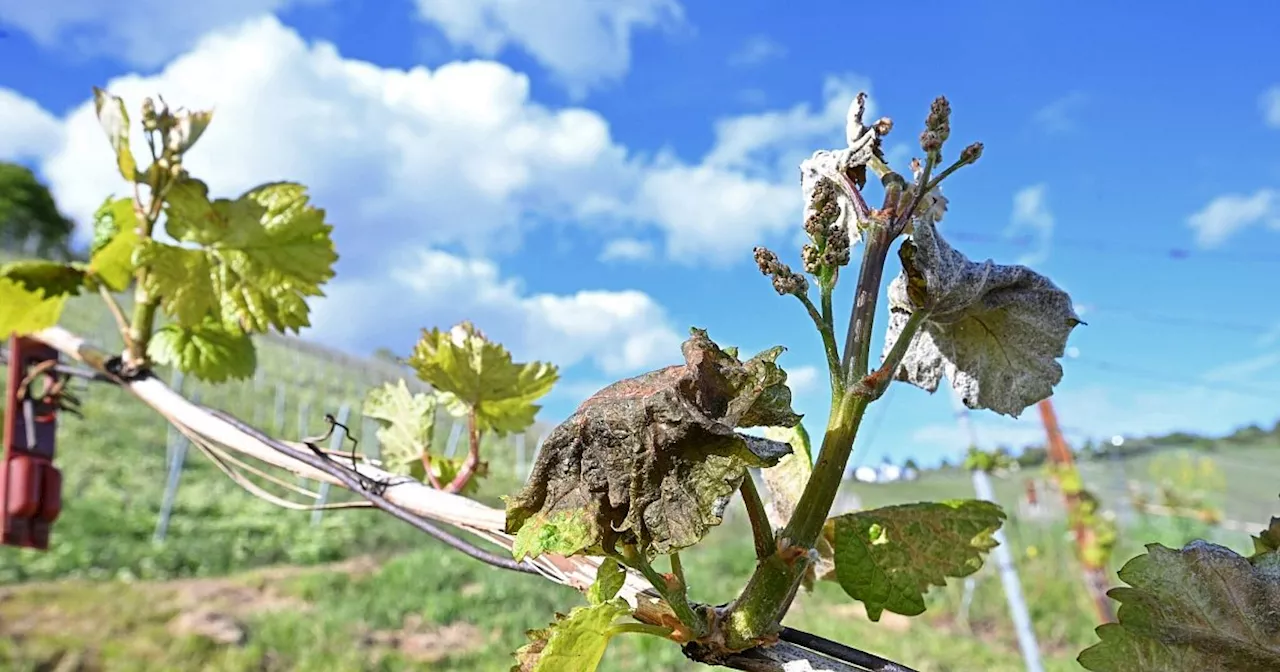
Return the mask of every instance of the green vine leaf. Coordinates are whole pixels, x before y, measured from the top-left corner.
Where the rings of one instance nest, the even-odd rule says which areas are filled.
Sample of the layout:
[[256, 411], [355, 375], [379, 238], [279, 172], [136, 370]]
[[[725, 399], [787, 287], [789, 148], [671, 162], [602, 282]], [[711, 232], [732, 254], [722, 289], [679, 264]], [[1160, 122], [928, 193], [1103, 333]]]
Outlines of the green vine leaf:
[[597, 670], [612, 637], [616, 634], [615, 623], [632, 611], [621, 598], [585, 607], [576, 607], [568, 615], [558, 614], [550, 627], [528, 631], [530, 642], [516, 651], [516, 663], [511, 672], [593, 672]]
[[94, 234], [89, 265], [90, 272], [114, 291], [122, 291], [127, 288], [134, 271], [133, 256], [142, 241], [138, 233], [138, 220], [132, 199], [128, 198], [112, 199], [108, 198], [94, 214]]
[[38, 292], [28, 290], [16, 281], [0, 276], [0, 338], [7, 339], [11, 334], [28, 335], [56, 325], [59, 320], [67, 298], [66, 294], [47, 297]]
[[117, 161], [117, 166], [121, 175], [126, 181], [133, 182], [136, 176], [137, 165], [130, 148], [129, 117], [122, 99], [95, 86], [93, 90], [96, 116], [105, 132]]
[[511, 672], [593, 672], [597, 669], [611, 639], [617, 632], [614, 625], [618, 619], [631, 613], [631, 609], [625, 601], [615, 597], [625, 581], [625, 572], [615, 559], [608, 558], [600, 567], [595, 581], [587, 592], [589, 606], [574, 608], [567, 617], [559, 613], [549, 628], [528, 631], [527, 635], [531, 641], [516, 651], [516, 663]]
[[596, 579], [588, 590], [587, 598], [590, 604], [602, 604], [614, 598], [625, 583], [626, 571], [615, 558], [609, 557], [604, 560], [598, 569]]
[[616, 550], [616, 543], [633, 544], [647, 552], [665, 554], [697, 543], [711, 527], [720, 523], [723, 509], [746, 475], [748, 467], [770, 467], [792, 450], [788, 444], [734, 432], [745, 422], [771, 421], [798, 422], [785, 387], [785, 373], [774, 364], [777, 354], [771, 350], [744, 363], [712, 342], [705, 331], [695, 329], [682, 347], [686, 362], [612, 384], [585, 401], [570, 418], [552, 430], [544, 442], [525, 488], [507, 501], [507, 532], [516, 535], [516, 558], [548, 552], [570, 555], [581, 553], [602, 554]]
[[973, 262], [952, 247], [940, 236], [930, 218], [921, 218], [914, 225], [911, 241], [904, 241], [899, 251], [904, 269], [889, 287], [890, 321], [885, 342], [886, 355], [898, 339], [913, 312], [926, 311], [925, 322], [912, 341], [894, 377], [934, 393], [944, 374], [969, 409], [983, 408], [1016, 417], [1028, 406], [1049, 397], [1064, 373], [1056, 360], [1064, 355], [1067, 337], [1080, 322], [1068, 295], [1047, 278], [1026, 267]]
[[376, 434], [380, 447], [384, 468], [394, 473], [409, 475], [419, 480], [425, 480], [423, 456], [430, 451], [435, 429], [437, 399], [433, 394], [412, 393], [403, 379], [393, 383], [388, 383], [369, 392], [362, 407], [364, 415], [379, 422], [380, 426]]
[[145, 240], [133, 260], [148, 269], [146, 291], [161, 298], [162, 309], [182, 326], [198, 326], [211, 316], [229, 328], [235, 327], [249, 333], [297, 331], [310, 324], [306, 298], [323, 295], [319, 287], [332, 277], [337, 256], [330, 238], [332, 227], [324, 222], [324, 211], [308, 206], [304, 187], [291, 183], [271, 183], [251, 190], [234, 200], [207, 201], [207, 191], [198, 180], [185, 180], [176, 184], [167, 204], [167, 231], [176, 239], [201, 246], [195, 249]]
[[68, 297], [78, 295], [86, 283], [86, 274], [82, 265], [43, 260], [19, 260], [0, 265], [0, 279], [12, 281], [26, 291], [35, 293], [44, 298]]
[[961, 578], [976, 572], [983, 564], [983, 554], [998, 545], [993, 536], [1007, 517], [997, 504], [981, 500], [953, 500], [944, 502], [905, 504], [846, 514], [833, 518], [836, 578], [847, 594], [864, 603], [869, 618], [877, 622], [884, 610], [908, 616], [918, 615], [925, 610], [924, 593], [932, 586], [944, 586], [947, 577]]
[[523, 431], [533, 424], [534, 418], [541, 407], [533, 402], [548, 393], [558, 379], [557, 366], [542, 362], [514, 363], [510, 353], [500, 344], [490, 341], [469, 322], [463, 322], [447, 332], [438, 329], [424, 330], [421, 340], [416, 344], [408, 362], [420, 378], [434, 387], [451, 414], [464, 418], [474, 409], [478, 428], [482, 432], [509, 434]]
[[[431, 473], [437, 482], [443, 485], [451, 483], [461, 471], [465, 462], [465, 457], [453, 458], [434, 456], [430, 458]], [[475, 467], [472, 476], [458, 492], [465, 495], [473, 495], [478, 492], [480, 480], [489, 475], [488, 461], [479, 461]], [[423, 479], [422, 470], [417, 468], [414, 473], [415, 478]]]
[[1207, 670], [1230, 670], [1234, 672], [1272, 672], [1280, 667], [1280, 553], [1266, 552], [1247, 559], [1224, 547], [1198, 540], [1177, 551], [1158, 544], [1147, 544], [1147, 552], [1128, 561], [1118, 575], [1129, 586], [1110, 589], [1107, 595], [1120, 602], [1116, 622], [1096, 628], [1100, 641], [1079, 654], [1078, 663], [1091, 672], [1199, 672]]
[[173, 366], [179, 370], [211, 383], [216, 383], [234, 379], [247, 379], [252, 377], [256, 368], [256, 349], [251, 337], [244, 333], [209, 320], [202, 324], [192, 327], [169, 323], [157, 330], [148, 344], [147, 353], [149, 358], [157, 364]]
[[1004, 448], [999, 448], [993, 451], [984, 451], [974, 446], [970, 446], [963, 463], [963, 469], [970, 471], [982, 471], [988, 473], [1011, 470], [1018, 463]]

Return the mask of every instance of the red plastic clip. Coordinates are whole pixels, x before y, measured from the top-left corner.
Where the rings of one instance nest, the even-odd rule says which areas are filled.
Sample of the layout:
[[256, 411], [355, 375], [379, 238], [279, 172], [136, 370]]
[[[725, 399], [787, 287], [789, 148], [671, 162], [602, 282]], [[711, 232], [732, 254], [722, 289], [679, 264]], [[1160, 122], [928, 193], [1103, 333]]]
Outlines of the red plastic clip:
[[[31, 393], [35, 385], [29, 379], [33, 368], [46, 362], [58, 362], [59, 352], [36, 340], [15, 336], [10, 338], [3, 435], [3, 460], [0, 464], [0, 544], [47, 550], [51, 528], [61, 511], [61, 473], [53, 464], [55, 453], [57, 399], [35, 398]], [[47, 370], [39, 375], [53, 377]]]

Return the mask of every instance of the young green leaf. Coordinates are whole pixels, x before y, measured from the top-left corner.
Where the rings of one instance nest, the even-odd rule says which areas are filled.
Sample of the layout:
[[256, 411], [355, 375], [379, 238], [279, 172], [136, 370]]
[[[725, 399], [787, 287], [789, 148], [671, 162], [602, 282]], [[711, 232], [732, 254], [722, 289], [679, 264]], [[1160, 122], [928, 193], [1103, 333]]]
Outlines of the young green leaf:
[[1005, 513], [994, 503], [978, 500], [954, 500], [936, 503], [914, 503], [851, 513], [833, 518], [836, 578], [849, 596], [864, 603], [869, 619], [878, 621], [883, 610], [909, 616], [917, 615], [925, 611], [924, 594], [932, 586], [944, 586], [947, 577], [959, 578], [968, 576], [982, 567], [984, 553], [998, 545], [993, 536], [1005, 519]]
[[798, 422], [799, 418], [789, 407], [790, 394], [769, 389], [775, 385], [785, 389], [785, 376], [772, 373], [774, 353], [744, 363], [717, 347], [701, 329], [682, 345], [686, 362], [612, 384], [586, 400], [569, 419], [554, 429], [545, 440], [524, 490], [507, 499], [507, 532], [516, 535], [516, 558], [550, 551], [567, 555], [615, 550], [617, 541], [662, 554], [692, 545], [721, 520], [723, 509], [751, 467], [771, 467], [792, 449], [785, 443], [739, 434], [733, 430], [743, 422], [762, 419]]
[[[452, 482], [462, 470], [466, 457], [455, 458], [432, 456], [430, 460], [431, 473], [437, 483], [446, 485]], [[480, 461], [475, 466], [472, 476], [458, 492], [465, 495], [473, 495], [478, 492], [481, 479], [485, 478], [489, 474], [488, 462]], [[424, 471], [417, 469], [412, 474], [416, 479], [425, 480]]]
[[93, 89], [95, 110], [98, 119], [106, 134], [117, 160], [118, 169], [122, 177], [132, 183], [136, 176], [136, 162], [131, 152], [129, 138], [129, 117], [122, 99], [95, 86]]
[[161, 307], [182, 326], [197, 326], [211, 315], [229, 328], [236, 327], [251, 333], [297, 330], [310, 324], [306, 297], [321, 295], [320, 285], [332, 277], [336, 254], [329, 236], [332, 227], [324, 222], [324, 211], [308, 206], [304, 187], [290, 183], [274, 183], [255, 188], [233, 201], [222, 199], [209, 203], [203, 185], [192, 179], [177, 184], [169, 202], [167, 230], [175, 238], [202, 246], [198, 249], [168, 245], [152, 240], [145, 240], [134, 260], [148, 268], [146, 291], [161, 298]]
[[89, 270], [113, 291], [123, 291], [128, 285], [134, 271], [133, 256], [141, 241], [138, 231], [138, 220], [132, 199], [128, 198], [112, 199], [108, 198], [94, 214], [94, 234], [89, 265]]
[[0, 276], [0, 339], [7, 339], [11, 334], [28, 335], [57, 324], [62, 312], [67, 297], [65, 294], [47, 298], [40, 293], [27, 290], [15, 281]]
[[246, 379], [252, 377], [256, 368], [256, 348], [250, 336], [238, 330], [230, 329], [209, 319], [201, 325], [189, 327], [178, 324], [168, 324], [156, 331], [148, 345], [147, 353], [149, 358], [157, 364], [173, 366], [179, 370], [205, 381], [215, 383], [233, 379]]
[[1178, 551], [1158, 544], [1147, 544], [1147, 552], [1128, 561], [1118, 575], [1129, 586], [1113, 588], [1107, 594], [1121, 603], [1116, 622], [1102, 625], [1096, 631], [1101, 641], [1083, 651], [1076, 660], [1086, 669], [1095, 672], [1195, 672], [1229, 669], [1233, 672], [1272, 672], [1280, 668], [1280, 554], [1272, 551], [1247, 559], [1224, 547], [1202, 541], [1194, 541]]
[[617, 620], [629, 614], [630, 609], [626, 602], [619, 598], [585, 607], [576, 607], [566, 616], [557, 613], [556, 621], [548, 628], [528, 631], [530, 642], [516, 651], [517, 664], [512, 668], [512, 672], [593, 672], [597, 669], [611, 639], [616, 633], [614, 627]]
[[933, 393], [944, 374], [969, 408], [984, 408], [1015, 417], [1028, 406], [1049, 397], [1064, 373], [1056, 359], [1064, 355], [1066, 340], [1073, 329], [1080, 323], [1068, 295], [1045, 277], [1025, 267], [972, 262], [945, 241], [927, 217], [916, 220], [911, 241], [904, 241], [900, 253], [904, 269], [889, 287], [890, 321], [885, 342], [885, 354], [893, 347], [912, 313], [926, 310], [925, 323], [911, 342], [895, 377]]
[[465, 416], [474, 408], [479, 431], [507, 434], [523, 431], [531, 425], [540, 407], [532, 402], [548, 393], [558, 378], [557, 367], [543, 362], [513, 363], [511, 354], [501, 345], [490, 341], [469, 322], [462, 322], [447, 333], [436, 329], [426, 331], [414, 348], [409, 363], [421, 378], [440, 392], [442, 401], [455, 416]]
[[78, 265], [44, 260], [19, 260], [0, 265], [0, 278], [14, 282], [27, 291], [35, 293], [45, 298], [65, 297], [78, 295], [85, 282], [85, 270]]
[[601, 604], [613, 599], [624, 585], [627, 573], [616, 559], [609, 557], [604, 560], [598, 569], [596, 579], [588, 590], [587, 597], [590, 604]]
[[387, 383], [370, 391], [363, 405], [363, 414], [381, 423], [377, 434], [384, 466], [393, 473], [408, 474], [420, 480], [424, 479], [422, 460], [424, 454], [430, 450], [434, 434], [437, 404], [435, 394], [411, 393], [403, 379], [393, 383]]

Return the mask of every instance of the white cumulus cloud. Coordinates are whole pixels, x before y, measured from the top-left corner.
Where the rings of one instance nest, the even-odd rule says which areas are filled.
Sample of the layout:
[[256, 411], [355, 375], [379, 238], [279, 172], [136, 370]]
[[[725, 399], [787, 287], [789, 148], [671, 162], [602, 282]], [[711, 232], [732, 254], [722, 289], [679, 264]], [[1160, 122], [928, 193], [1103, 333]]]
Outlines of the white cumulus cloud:
[[435, 250], [424, 249], [398, 256], [386, 277], [345, 280], [341, 276], [326, 287], [327, 298], [316, 303], [311, 333], [336, 346], [367, 351], [389, 343], [378, 339], [401, 339], [389, 346], [404, 351], [422, 327], [447, 327], [465, 319], [471, 320], [488, 336], [505, 344], [517, 358], [545, 360], [566, 368], [587, 360], [605, 374], [616, 375], [679, 362], [681, 340], [662, 307], [647, 294], [637, 291], [582, 290], [571, 294], [529, 293], [517, 278], [504, 278], [493, 261], [463, 257]]
[[1195, 232], [1196, 244], [1203, 248], [1211, 248], [1219, 246], [1235, 234], [1251, 226], [1264, 224], [1280, 230], [1280, 192], [1270, 189], [1261, 189], [1251, 195], [1229, 194], [1216, 198], [1188, 219], [1188, 225]]
[[620, 78], [629, 69], [631, 58], [630, 36], [635, 29], [671, 27], [684, 21], [683, 8], [677, 0], [415, 0], [419, 16], [435, 24], [450, 42], [469, 47], [484, 56], [495, 57], [507, 46], [518, 46], [548, 69], [565, 85], [572, 96], [580, 98], [591, 88]]
[[57, 147], [61, 141], [62, 129], [61, 122], [33, 101], [15, 92], [0, 87], [0, 157], [19, 160], [40, 158]]

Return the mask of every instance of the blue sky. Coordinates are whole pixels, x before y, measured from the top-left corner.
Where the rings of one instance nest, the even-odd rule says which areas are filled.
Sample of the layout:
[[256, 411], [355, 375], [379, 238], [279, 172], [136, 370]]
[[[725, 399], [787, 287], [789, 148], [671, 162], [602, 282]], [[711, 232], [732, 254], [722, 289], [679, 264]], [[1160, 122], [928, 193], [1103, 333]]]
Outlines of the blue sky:
[[[331, 217], [342, 260], [307, 336], [360, 353], [383, 345], [405, 353], [421, 329], [471, 319], [522, 357], [562, 363], [564, 381], [547, 400], [543, 419], [562, 420], [584, 396], [612, 380], [680, 360], [678, 345], [692, 325], [750, 352], [780, 343], [811, 431], [826, 422], [819, 343], [797, 301], [775, 295], [750, 259], [753, 244], [768, 245], [797, 267], [801, 201], [796, 163], [814, 151], [842, 145], [845, 110], [859, 89], [897, 125], [885, 142], [891, 161], [904, 170], [932, 98], [944, 93], [953, 104], [951, 157], [970, 141], [985, 142], [985, 155], [946, 183], [950, 208], [940, 230], [972, 258], [1033, 265], [1071, 293], [1088, 325], [1074, 331], [1055, 403], [1070, 439], [1184, 430], [1219, 433], [1252, 421], [1271, 426], [1280, 408], [1280, 65], [1268, 27], [1280, 24], [1280, 8], [1258, 3], [1162, 3], [1159, 12], [1098, 2], [923, 3], [900, 15], [839, 2], [812, 2], [790, 13], [779, 2], [680, 2], [676, 0], [410, 0], [364, 4], [348, 0], [248, 0], [197, 9], [170, 2], [39, 4], [0, 0], [0, 158], [31, 164], [49, 182], [64, 211], [81, 222], [107, 194], [122, 190], [88, 102], [92, 85], [108, 86], [135, 106], [157, 92], [175, 105], [215, 108], [215, 122], [188, 160], [189, 169], [223, 196], [274, 178], [302, 180]], [[964, 443], [947, 398], [897, 384], [869, 413], [855, 461], [957, 458]], [[976, 413], [980, 440], [1018, 446], [1044, 437], [1032, 408], [1017, 420]]]

